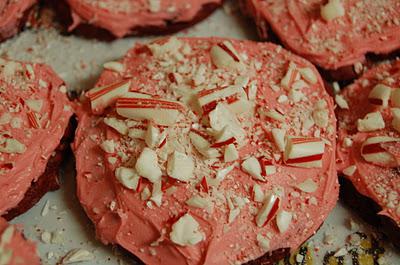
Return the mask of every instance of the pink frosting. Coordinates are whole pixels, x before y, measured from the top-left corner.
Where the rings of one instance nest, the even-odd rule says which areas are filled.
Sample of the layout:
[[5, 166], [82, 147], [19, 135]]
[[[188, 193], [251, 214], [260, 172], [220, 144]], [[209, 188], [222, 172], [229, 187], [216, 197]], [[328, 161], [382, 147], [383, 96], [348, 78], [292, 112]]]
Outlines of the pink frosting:
[[[217, 38], [203, 39], [181, 39], [166, 39], [155, 42], [164, 46], [137, 44], [120, 62], [124, 67], [124, 72], [104, 71], [96, 86], [102, 86], [129, 77], [131, 81], [131, 90], [173, 98], [169, 88], [174, 87], [172, 78], [167, 73], [185, 62], [196, 68], [202, 62], [206, 67], [205, 74], [219, 72], [228, 85], [238, 74], [250, 77], [250, 82], [257, 80], [259, 85], [256, 103], [258, 111], [276, 108], [285, 113], [288, 133], [309, 137], [319, 134], [326, 142], [321, 168], [303, 168], [286, 166], [279, 158], [275, 163], [277, 173], [266, 177], [266, 182], [257, 181], [235, 164], [233, 171], [221, 183], [214, 197], [229, 191], [235, 196], [245, 198], [249, 201], [241, 210], [239, 216], [229, 224], [227, 220], [229, 212], [225, 199], [214, 207], [212, 214], [208, 214], [205, 210], [189, 206], [184, 202], [199, 191], [190, 184], [174, 183], [176, 190], [171, 194], [163, 192], [162, 206], [158, 207], [150, 201], [143, 201], [140, 193], [125, 188], [115, 177], [114, 171], [119, 165], [132, 166], [132, 160], [142, 151], [143, 143], [132, 140], [130, 151], [123, 151], [131, 162], [122, 162], [118, 154], [107, 154], [99, 147], [106, 139], [129, 145], [128, 136], [123, 136], [103, 123], [103, 116], [120, 118], [111, 107], [102, 117], [91, 114], [90, 107], [86, 100], [78, 114], [79, 122], [73, 147], [76, 159], [78, 198], [86, 212], [95, 225], [97, 235], [104, 244], [118, 244], [138, 257], [147, 264], [228, 264], [243, 263], [261, 256], [269, 251], [282, 248], [296, 248], [316, 232], [336, 203], [338, 195], [338, 186], [335, 167], [335, 119], [332, 101], [325, 91], [323, 83], [316, 70], [310, 63], [272, 44], [230, 40], [233, 46], [246, 60], [247, 69], [239, 72], [217, 69], [211, 63], [210, 48], [225, 41]], [[254, 216], [261, 204], [254, 201], [251, 190], [256, 183], [267, 193], [278, 190], [283, 191], [281, 207], [294, 215], [287, 231], [282, 233], [278, 231], [275, 219], [263, 227], [257, 227]], [[280, 154], [271, 137], [271, 127], [281, 127], [282, 123], [253, 114], [246, 120], [241, 120], [253, 141], [240, 148], [240, 161], [247, 155]], [[286, 94], [283, 88], [278, 91], [271, 88], [282, 79], [290, 61], [300, 66], [309, 68], [316, 76], [316, 83], [302, 90], [308, 101], [295, 104], [278, 102], [277, 98]], [[191, 246], [179, 246], [170, 240], [171, 224], [185, 213], [190, 213], [200, 225], [205, 237], [201, 242]], [[298, 119], [308, 110], [312, 110], [319, 99], [325, 99], [328, 126], [320, 129], [315, 125], [302, 132]], [[299, 190], [298, 184], [307, 180], [315, 184], [315, 189], [309, 193]], [[196, 178], [207, 176], [214, 178], [216, 170], [209, 168], [197, 173]], [[269, 249], [261, 247], [256, 235], [261, 235], [269, 238]], [[192, 116], [187, 115], [175, 128], [194, 121]], [[158, 63], [163, 62], [167, 65], [179, 58], [167, 71]], [[201, 154], [191, 153], [202, 166]], [[144, 180], [139, 191], [152, 186]], [[183, 141], [189, 137], [183, 133], [180, 137]], [[189, 80], [194, 77], [189, 70], [188, 76]], [[196, 89], [192, 81], [185, 81]], [[117, 160], [108, 160], [111, 156]], [[206, 77], [207, 82], [212, 82]]]
[[0, 0], [0, 39], [4, 39], [12, 36], [19, 32], [20, 24], [21, 19], [26, 11], [34, 5], [38, 1], [34, 0], [15, 0], [17, 1]]
[[352, 0], [342, 1], [346, 15], [327, 22], [320, 16], [320, 8], [328, 1], [320, 0], [305, 1], [287, 0], [278, 1], [250, 0], [244, 0], [246, 11], [254, 17], [262, 35], [266, 36], [268, 24], [273, 29], [285, 46], [300, 55], [326, 69], [335, 69], [363, 61], [367, 53], [385, 54], [400, 48], [400, 25], [399, 21], [400, 13], [400, 2], [396, 0], [380, 1], [373, 0], [365, 1]]
[[[129, 0], [66, 0], [71, 8], [73, 23], [69, 29], [72, 30], [82, 23], [89, 23], [108, 30], [117, 37], [123, 37], [129, 34], [135, 33], [135, 28], [142, 27], [164, 27], [170, 22], [176, 23], [183, 22], [189, 22], [194, 18], [204, 5], [209, 4], [221, 4], [222, 0], [199, 0], [195, 1], [175, 0], [147, 0], [149, 1]], [[159, 2], [159, 6], [154, 8], [149, 2]]]
[[[387, 216], [393, 219], [399, 226], [400, 222], [400, 206], [398, 197], [400, 194], [400, 181], [398, 169], [379, 166], [368, 163], [361, 155], [361, 147], [365, 140], [372, 136], [388, 136], [396, 138], [400, 137], [399, 132], [394, 129], [392, 125], [393, 116], [390, 107], [384, 108], [372, 105], [368, 100], [368, 96], [373, 87], [378, 84], [385, 84], [393, 88], [398, 88], [400, 85], [400, 61], [398, 60], [391, 63], [384, 63], [370, 70], [353, 84], [345, 88], [342, 94], [349, 106], [349, 110], [341, 109], [337, 111], [339, 123], [339, 127], [338, 132], [339, 136], [337, 152], [337, 167], [340, 172], [351, 166], [356, 166], [356, 170], [353, 175], [347, 177], [353, 184], [360, 193], [374, 200], [383, 210], [379, 213]], [[359, 132], [356, 125], [357, 120], [363, 118], [367, 113], [378, 111], [382, 114], [385, 124], [385, 129], [368, 132]], [[346, 138], [351, 139], [353, 143], [347, 148], [344, 142]], [[399, 152], [397, 145], [396, 152]]]
[[37, 254], [36, 247], [34, 243], [26, 240], [22, 234], [18, 231], [16, 227], [12, 227], [2, 218], [0, 218], [0, 238], [6, 233], [11, 233], [11, 238], [4, 240], [8, 242], [4, 242], [0, 243], [4, 246], [3, 249], [0, 249], [0, 257], [4, 254], [9, 251], [11, 251], [11, 256], [7, 264], [12, 265], [26, 264], [37, 265], [41, 264], [40, 259]]
[[[0, 60], [1, 69], [0, 78], [1, 87], [0, 96], [0, 192], [5, 197], [0, 202], [0, 213], [3, 214], [17, 205], [23, 198], [25, 193], [30, 187], [32, 182], [37, 180], [45, 170], [47, 163], [60, 141], [73, 113], [71, 104], [66, 95], [66, 88], [62, 80], [47, 66], [40, 64], [31, 64], [5, 60]], [[12, 144], [11, 149], [7, 149], [7, 144]], [[15, 151], [15, 140], [19, 143]], [[36, 117], [36, 124], [32, 117]]]

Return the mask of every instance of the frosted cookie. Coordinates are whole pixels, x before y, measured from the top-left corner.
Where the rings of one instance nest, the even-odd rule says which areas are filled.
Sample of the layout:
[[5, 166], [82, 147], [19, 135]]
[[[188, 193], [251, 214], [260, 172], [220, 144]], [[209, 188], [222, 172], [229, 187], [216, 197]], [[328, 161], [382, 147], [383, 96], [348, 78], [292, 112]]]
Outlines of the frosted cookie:
[[4, 219], [0, 217], [0, 260], [1, 264], [10, 265], [29, 264], [33, 265], [37, 265], [41, 264], [40, 260], [37, 254], [36, 247], [34, 243], [26, 240], [24, 237], [17, 229], [14, 225], [9, 225]]
[[324, 90], [323, 82], [315, 68], [308, 62], [273, 44], [212, 38], [168, 38], [145, 45], [138, 44], [119, 62], [108, 62], [95, 88], [88, 91], [79, 114], [79, 123], [73, 147], [76, 159], [78, 198], [87, 214], [95, 225], [98, 238], [104, 243], [120, 245], [148, 264], [227, 264], [276, 261], [298, 247], [316, 232], [334, 206], [338, 196], [338, 185], [335, 164], [335, 145], [336, 123], [331, 99]]
[[56, 7], [64, 21], [69, 25], [68, 30], [79, 32], [86, 35], [93, 36], [101, 36], [107, 33], [119, 38], [129, 35], [158, 34], [166, 34], [175, 32], [192, 25], [202, 20], [208, 16], [217, 8], [221, 5], [222, 0], [199, 0], [195, 1], [173, 0], [147, 0], [143, 1], [135, 0], [65, 0], [51, 3]]
[[[345, 88], [342, 93], [336, 96], [336, 101], [339, 107], [337, 112], [339, 121], [338, 126], [339, 139], [337, 151], [338, 169], [350, 182], [344, 188], [350, 184], [355, 187], [347, 187], [354, 190], [353, 197], [358, 193], [371, 201], [365, 208], [369, 208], [365, 215], [369, 219], [377, 218], [375, 214], [379, 215], [381, 220], [374, 220], [380, 223], [382, 228], [390, 218], [393, 228], [398, 232], [390, 232], [391, 236], [395, 236], [400, 239], [399, 229], [400, 221], [400, 206], [399, 202], [400, 182], [399, 168], [400, 162], [400, 60], [390, 62], [384, 63], [368, 71], [353, 84]], [[353, 206], [359, 207], [360, 201], [353, 201]], [[346, 190], [344, 195], [348, 198]]]
[[60, 152], [66, 148], [66, 144], [61, 142], [73, 113], [72, 106], [67, 97], [65, 84], [47, 65], [18, 62], [0, 59], [0, 66], [0, 156], [0, 191], [4, 199], [0, 200], [0, 214], [9, 219], [25, 211], [34, 205], [47, 190], [51, 190], [57, 188], [56, 176], [58, 172], [58, 166], [61, 162]]
[[29, 11], [34, 5], [38, 1], [34, 0], [18, 0], [12, 1], [4, 0], [0, 0], [0, 41], [4, 40], [17, 34], [24, 25]]
[[354, 65], [356, 74], [360, 72], [361, 63], [364, 62], [366, 53], [387, 54], [400, 48], [400, 2], [396, 0], [384, 0], [380, 1], [372, 0], [361, 1], [355, 0], [332, 0], [326, 1], [318, 0], [306, 1], [284, 0], [280, 1], [266, 0], [241, 0], [244, 11], [253, 17], [258, 27], [261, 37], [266, 38], [269, 26], [284, 45], [289, 49], [325, 69], [332, 70], [344, 69]]

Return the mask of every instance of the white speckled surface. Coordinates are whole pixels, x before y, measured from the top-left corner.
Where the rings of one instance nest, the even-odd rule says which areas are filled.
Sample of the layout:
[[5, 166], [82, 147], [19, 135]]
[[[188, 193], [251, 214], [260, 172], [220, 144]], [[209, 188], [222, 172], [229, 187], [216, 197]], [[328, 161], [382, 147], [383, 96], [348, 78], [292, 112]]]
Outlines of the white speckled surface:
[[[66, 164], [62, 187], [59, 191], [47, 194], [34, 208], [27, 213], [15, 219], [13, 223], [24, 223], [26, 236], [38, 242], [39, 250], [44, 264], [56, 264], [65, 253], [74, 248], [85, 248], [95, 253], [95, 260], [80, 264], [132, 264], [132, 261], [126, 255], [114, 250], [110, 247], [103, 246], [95, 240], [94, 230], [91, 224], [80, 207], [75, 195], [75, 186], [72, 157]], [[102, 63], [121, 57], [136, 41], [148, 41], [152, 38], [127, 38], [109, 43], [92, 40], [88, 40], [73, 36], [61, 36], [55, 29], [43, 29], [38, 31], [30, 30], [24, 32], [18, 36], [0, 45], [0, 54], [14, 59], [44, 62], [52, 66], [55, 70], [67, 83], [70, 89], [78, 90], [91, 88], [100, 72]], [[372, 232], [371, 228], [366, 226], [339, 203], [320, 230], [311, 240], [315, 248], [320, 248], [315, 254], [316, 258], [315, 264], [322, 264], [320, 258], [325, 254], [326, 250], [335, 251], [344, 245], [346, 237], [351, 233], [348, 224], [350, 218], [354, 218], [359, 225], [362, 231]], [[191, 36], [219, 36], [243, 39], [257, 39], [252, 25], [248, 23], [239, 15], [229, 15], [225, 10], [219, 10], [208, 19], [189, 30], [180, 33], [180, 35]], [[53, 244], [46, 244], [40, 241], [40, 236], [43, 231], [53, 232], [62, 231], [63, 240]], [[387, 245], [386, 259], [388, 264], [400, 264], [400, 256]], [[325, 234], [334, 235], [332, 244], [326, 244], [322, 243]], [[50, 205], [50, 212], [45, 216], [41, 216], [42, 209], [48, 200]]]

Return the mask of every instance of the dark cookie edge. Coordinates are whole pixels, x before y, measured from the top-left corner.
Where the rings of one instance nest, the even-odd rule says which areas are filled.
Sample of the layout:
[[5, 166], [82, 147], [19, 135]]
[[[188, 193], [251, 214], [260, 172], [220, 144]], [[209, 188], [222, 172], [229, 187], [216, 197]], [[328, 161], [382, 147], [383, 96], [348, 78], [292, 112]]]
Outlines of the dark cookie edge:
[[[165, 21], [165, 26], [144, 26], [132, 28], [131, 33], [126, 36], [139, 36], [162, 35], [172, 34], [192, 26], [200, 22], [212, 14], [215, 10], [221, 6], [221, 4], [213, 3], [209, 3], [203, 5], [192, 20], [185, 22]], [[107, 30], [87, 23], [84, 23], [77, 26], [71, 33], [90, 39], [97, 39], [105, 41], [112, 41], [118, 38]], [[60, 22], [64, 27], [64, 33], [69, 34], [68, 29], [67, 31], [68, 26], [72, 24], [71, 10], [68, 4], [65, 0], [54, 1], [50, 0], [45, 0], [46, 4], [54, 9]]]
[[47, 164], [45, 172], [40, 176], [36, 182], [32, 182], [30, 187], [25, 194], [23, 199], [19, 202], [17, 206], [7, 211], [2, 217], [9, 221], [22, 214], [26, 212], [38, 203], [42, 197], [48, 192], [57, 190], [60, 188], [59, 177], [59, 171], [61, 166], [64, 161], [64, 157], [70, 156], [71, 152], [70, 148], [70, 144], [74, 137], [74, 133], [76, 126], [76, 122], [74, 117], [71, 117], [69, 124], [58, 146], [54, 152], [54, 154], [49, 160]]
[[351, 181], [342, 175], [339, 177], [340, 187], [340, 196], [341, 200], [355, 212], [364, 220], [368, 223], [378, 228], [378, 230], [384, 233], [397, 249], [400, 249], [400, 228], [395, 221], [388, 217], [387, 216], [379, 215], [378, 214], [382, 209], [375, 201], [370, 198], [365, 196], [358, 192], [356, 188]]

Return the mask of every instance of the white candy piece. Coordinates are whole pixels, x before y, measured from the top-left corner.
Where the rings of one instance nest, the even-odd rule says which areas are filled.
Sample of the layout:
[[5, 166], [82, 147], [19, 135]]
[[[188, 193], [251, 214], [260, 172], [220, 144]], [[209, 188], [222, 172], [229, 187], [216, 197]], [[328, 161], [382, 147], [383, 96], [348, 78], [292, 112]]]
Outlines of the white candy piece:
[[224, 154], [224, 162], [226, 163], [238, 160], [239, 158], [239, 154], [234, 144], [229, 144], [229, 145], [225, 147]]
[[183, 45], [183, 42], [176, 37], [170, 37], [166, 42], [161, 44], [155, 43], [154, 42], [146, 46], [152, 51], [153, 56], [155, 56], [155, 58], [165, 58], [166, 56], [167, 55], [176, 53]]
[[216, 180], [221, 181], [234, 169], [235, 165], [233, 165], [229, 166], [229, 167], [217, 170]]
[[284, 115], [283, 115], [275, 110], [272, 110], [265, 112], [264, 115], [274, 120], [282, 122], [286, 120], [285, 119]]
[[159, 125], [166, 126], [170, 126], [175, 125], [179, 118], [180, 118], [180, 114], [186, 110], [184, 106], [178, 102], [160, 99], [144, 98], [128, 98], [124, 97], [117, 100], [116, 106], [116, 110], [118, 114], [126, 118], [137, 120], [149, 120], [154, 122]]
[[298, 80], [293, 83], [291, 88], [293, 88], [290, 90], [300, 90], [304, 88], [307, 88], [308, 86], [308, 84], [304, 81], [301, 79], [299, 80]]
[[342, 95], [338, 94], [335, 97], [335, 101], [340, 108], [343, 109], [349, 109], [349, 106], [346, 100]]
[[323, 19], [328, 22], [335, 19], [336, 18], [341, 17], [345, 15], [345, 10], [341, 0], [329, 0], [329, 2], [325, 5], [322, 6], [320, 12]]
[[[301, 101], [305, 98], [304, 94], [302, 92], [292, 88], [289, 92], [288, 98], [295, 103], [297, 103]], [[295, 85], [294, 83], [293, 88]]]
[[303, 182], [298, 184], [297, 187], [299, 189], [304, 192], [308, 193], [312, 193], [316, 191], [318, 187], [317, 183], [315, 183], [312, 179], [308, 178]]
[[288, 165], [298, 167], [311, 168], [315, 168], [322, 167], [322, 160], [324, 152], [325, 144], [321, 139], [317, 138], [288, 137], [287, 142], [284, 154], [284, 162]]
[[181, 181], [186, 182], [192, 179], [194, 176], [193, 174], [195, 166], [193, 159], [185, 154], [177, 151], [176, 151], [169, 157], [167, 165], [167, 172], [170, 177]]
[[242, 162], [241, 166], [244, 172], [248, 173], [250, 175], [257, 180], [264, 181], [266, 181], [265, 180], [261, 174], [262, 173], [262, 169], [258, 159], [254, 157], [249, 157], [243, 162]]
[[3, 140], [0, 140], [0, 152], [12, 154], [16, 154], [14, 153], [20, 154], [24, 153], [26, 151], [26, 147], [24, 144], [17, 140], [12, 138], [7, 138]]
[[212, 202], [207, 198], [204, 198], [198, 195], [194, 195], [194, 196], [190, 198], [190, 199], [186, 201], [186, 204], [192, 207], [204, 209], [209, 207], [212, 206]]
[[139, 156], [136, 162], [135, 167], [136, 170], [139, 175], [149, 180], [150, 182], [155, 183], [161, 180], [162, 173], [160, 168], [158, 164], [158, 160], [156, 152], [146, 147]]
[[285, 75], [282, 79], [280, 83], [282, 87], [286, 89], [286, 90], [290, 90], [291, 89], [293, 84], [295, 81], [300, 79], [300, 73], [297, 68], [297, 66], [295, 63], [291, 62], [290, 61], [288, 69]]
[[277, 213], [276, 220], [277, 225], [280, 232], [281, 233], [282, 233], [286, 232], [290, 225], [292, 220], [293, 214], [290, 212], [283, 210], [282, 210]]
[[259, 202], [263, 202], [265, 197], [264, 192], [262, 190], [260, 185], [256, 184], [254, 184], [253, 187], [253, 191], [254, 201]]
[[256, 237], [258, 245], [264, 250], [267, 251], [270, 249], [270, 240], [266, 237], [263, 236], [259, 234], [257, 234], [257, 237]]
[[227, 41], [223, 41], [223, 42], [216, 45], [211, 48], [211, 52], [210, 53], [213, 64], [219, 68], [224, 68], [230, 70], [243, 70], [247, 67], [243, 64], [241, 56], [239, 54], [234, 48], [231, 42]]
[[200, 134], [195, 131], [191, 131], [189, 134], [189, 139], [190, 137], [191, 142], [197, 151], [204, 156], [208, 158], [216, 158], [220, 156], [218, 149], [212, 148], [210, 146], [210, 142], [204, 137]]
[[162, 199], [163, 195], [162, 190], [162, 184], [161, 180], [160, 180], [153, 183], [152, 192], [150, 199], [152, 201], [159, 207], [162, 205]]
[[100, 146], [104, 152], [111, 154], [113, 154], [115, 152], [116, 144], [114, 141], [115, 140], [106, 140], [102, 142]]
[[148, 200], [151, 196], [151, 193], [148, 187], [146, 186], [141, 193], [141, 200], [144, 201]]
[[247, 99], [246, 93], [242, 85], [232, 85], [225, 88], [203, 90], [197, 94], [197, 98], [198, 104], [201, 108], [204, 113], [208, 113], [214, 109], [216, 105], [220, 102], [226, 101], [226, 99], [233, 97], [237, 99], [231, 103], [226, 102], [229, 108], [233, 113], [238, 114], [243, 113], [250, 110], [251, 106]]
[[362, 119], [358, 119], [357, 122], [357, 127], [358, 131], [363, 132], [368, 132], [383, 129], [385, 128], [385, 123], [381, 114], [378, 110], [377, 112], [373, 112], [366, 114], [366, 116]]
[[393, 108], [391, 109], [393, 118], [392, 121], [392, 125], [394, 129], [398, 132], [400, 132], [400, 108]]
[[[214, 137], [216, 141], [216, 143], [222, 143], [227, 141], [233, 138], [235, 138], [234, 135], [234, 134], [229, 126], [225, 126], [223, 129], [215, 134]], [[220, 145], [223, 146], [225, 145]]]
[[345, 137], [343, 140], [343, 147], [349, 148], [350, 147], [353, 145], [353, 140], [349, 137]]
[[111, 62], [107, 62], [103, 64], [103, 68], [109, 70], [119, 73], [122, 73], [124, 70], [124, 65], [122, 63], [114, 61], [109, 61]]
[[228, 219], [228, 223], [232, 223], [240, 213], [240, 208], [234, 208], [230, 210], [229, 213]]
[[137, 190], [140, 177], [134, 169], [125, 167], [118, 167], [115, 171], [115, 175], [119, 182], [125, 187], [129, 189], [136, 190]]
[[128, 127], [124, 121], [122, 120], [117, 119], [113, 117], [107, 117], [103, 119], [104, 123], [118, 132], [122, 135], [127, 135], [128, 133]]
[[343, 170], [343, 174], [347, 176], [353, 176], [357, 169], [356, 165], [352, 165], [348, 167]]
[[178, 245], [183, 246], [190, 246], [195, 245], [203, 240], [204, 240], [204, 235], [200, 229], [199, 223], [189, 214], [185, 214], [176, 222], [172, 226], [172, 230], [170, 236], [171, 241]]
[[89, 99], [91, 103], [91, 109], [94, 114], [101, 114], [104, 110], [106, 108], [112, 104], [120, 97], [124, 96], [128, 92], [130, 88], [131, 82], [130, 80], [125, 80], [109, 85], [101, 87], [97, 87], [90, 90], [85, 94]]
[[259, 211], [256, 217], [256, 223], [258, 227], [262, 227], [270, 221], [272, 220], [272, 219], [276, 214], [279, 209], [280, 203], [280, 199], [277, 195], [273, 194], [271, 194], [265, 198], [264, 203], [260, 210]]
[[317, 126], [321, 128], [325, 128], [328, 126], [329, 122], [329, 117], [328, 104], [326, 100], [322, 99], [321, 99], [316, 102], [312, 115], [314, 121]]
[[145, 141], [148, 147], [153, 149], [157, 147], [161, 144], [161, 141], [166, 137], [162, 137], [161, 133], [158, 127], [157, 127], [152, 124], [150, 124], [147, 128], [145, 136]]
[[286, 130], [282, 129], [274, 128], [272, 130], [272, 135], [275, 143], [278, 148], [278, 150], [282, 152], [285, 151], [285, 142]]
[[316, 84], [318, 82], [318, 78], [313, 69], [306, 67], [308, 68], [300, 68], [299, 71], [301, 75], [301, 77], [309, 83], [312, 84]]
[[29, 108], [29, 109], [35, 112], [40, 113], [43, 105], [43, 100], [31, 99], [27, 99], [26, 101], [25, 99], [25, 103]]
[[147, 129], [147, 125], [142, 124], [139, 122], [135, 122], [135, 124], [131, 124], [127, 123], [128, 128], [129, 126], [128, 132], [128, 136], [133, 139], [138, 139], [145, 140]]
[[258, 89], [257, 88], [257, 82], [258, 81], [254, 80], [250, 83], [247, 94], [248, 96], [248, 100], [252, 101], [256, 100], [257, 96]]
[[400, 88], [397, 88], [393, 90], [392, 91], [390, 100], [393, 107], [399, 107], [400, 109]]
[[399, 166], [398, 160], [394, 156], [394, 155], [387, 151], [384, 147], [389, 147], [398, 144], [400, 138], [396, 138], [385, 136], [375, 136], [369, 138], [362, 144], [361, 149], [361, 155], [366, 161], [376, 165], [387, 167], [395, 167]]
[[209, 116], [211, 128], [217, 131], [221, 131], [227, 127], [233, 133], [234, 137], [239, 144], [243, 143], [245, 141], [246, 133], [244, 129], [241, 126], [235, 115], [230, 111], [226, 104], [222, 103], [219, 103], [214, 110], [210, 112]]
[[382, 84], [378, 84], [373, 88], [369, 94], [368, 98], [370, 103], [376, 105], [378, 105], [384, 107], [388, 107], [388, 103], [390, 98], [392, 89], [391, 88], [387, 86]]

